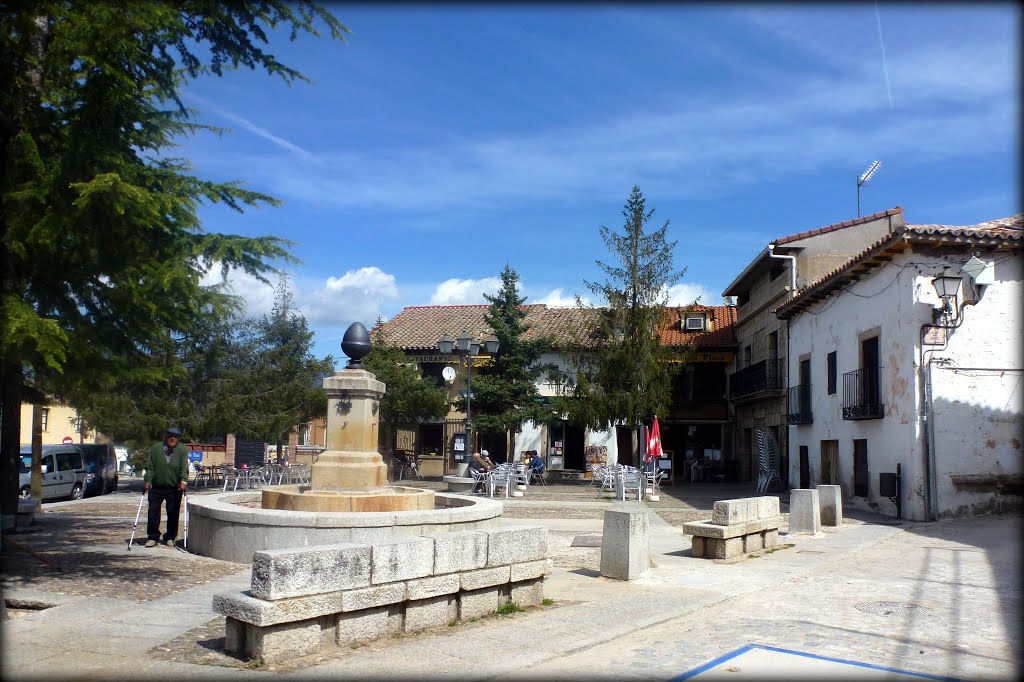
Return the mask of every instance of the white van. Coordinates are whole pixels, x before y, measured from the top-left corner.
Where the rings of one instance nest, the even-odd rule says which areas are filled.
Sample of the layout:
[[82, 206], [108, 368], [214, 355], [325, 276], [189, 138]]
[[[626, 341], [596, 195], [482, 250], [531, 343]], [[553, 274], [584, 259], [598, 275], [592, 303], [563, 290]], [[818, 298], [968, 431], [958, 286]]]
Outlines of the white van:
[[[88, 473], [86, 469], [82, 451], [74, 445], [48, 445], [43, 447], [41, 461], [42, 483], [42, 497], [44, 501], [56, 499], [80, 499], [83, 494]], [[19, 490], [21, 498], [31, 497], [31, 446], [21, 446], [19, 472]]]

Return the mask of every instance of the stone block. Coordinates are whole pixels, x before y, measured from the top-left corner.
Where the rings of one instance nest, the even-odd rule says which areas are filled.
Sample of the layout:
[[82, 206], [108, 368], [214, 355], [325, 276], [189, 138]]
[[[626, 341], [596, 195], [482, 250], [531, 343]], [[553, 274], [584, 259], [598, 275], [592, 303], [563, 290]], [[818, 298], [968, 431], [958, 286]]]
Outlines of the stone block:
[[511, 566], [499, 566], [501, 567], [479, 569], [474, 571], [468, 571], [460, 574], [460, 589], [465, 591], [470, 590], [476, 590], [494, 586], [507, 584], [510, 580], [511, 574]]
[[743, 541], [742, 537], [735, 537], [731, 538], [710, 538], [706, 539], [704, 558], [721, 559], [726, 559], [738, 556], [743, 553]]
[[321, 644], [321, 625], [318, 619], [313, 619], [266, 626], [250, 626], [246, 628], [247, 636], [246, 648], [249, 659], [261, 659], [266, 663], [274, 663], [318, 652]]
[[706, 541], [704, 537], [694, 535], [692, 538], [692, 546], [691, 555], [698, 558], [703, 557], [705, 552], [705, 543]]
[[644, 574], [650, 567], [650, 541], [648, 513], [644, 508], [622, 510], [607, 510], [604, 514], [600, 567], [601, 576], [624, 580], [634, 580]]
[[780, 500], [778, 496], [760, 496], [755, 499], [757, 508], [756, 519], [767, 519], [781, 516], [780, 505]]
[[548, 569], [548, 564], [550, 560], [537, 561], [514, 564], [510, 567], [510, 582], [516, 582], [543, 577]]
[[[213, 610], [218, 613], [253, 625], [264, 626], [310, 619], [342, 611], [342, 596], [349, 593], [341, 592], [269, 601], [254, 598], [245, 592], [214, 594], [213, 603]], [[398, 583], [399, 601], [404, 598], [405, 587], [404, 583]]]
[[464, 621], [476, 617], [483, 617], [494, 613], [501, 602], [503, 590], [498, 586], [476, 590], [464, 591], [459, 594], [458, 601], [458, 619]]
[[764, 540], [760, 531], [742, 536], [743, 542], [743, 552], [748, 554], [754, 552], [764, 549]]
[[484, 528], [480, 530], [488, 535], [487, 561], [486, 566], [491, 567], [537, 560], [547, 558], [547, 528], [542, 526], [508, 526], [497, 528]]
[[426, 538], [417, 537], [395, 538], [374, 543], [371, 552], [371, 584], [379, 584], [424, 577], [433, 574], [434, 558], [434, 541]]
[[440, 575], [406, 581], [408, 600], [418, 600], [458, 592], [460, 588], [460, 577], [456, 574]]
[[842, 494], [841, 487], [837, 485], [817, 485], [820, 509], [820, 520], [822, 525], [829, 526], [841, 526], [843, 517], [842, 508]]
[[337, 618], [335, 643], [341, 646], [370, 641], [402, 631], [403, 621], [403, 612], [399, 605], [387, 606], [339, 614]]
[[406, 597], [407, 587], [405, 582], [397, 582], [367, 588], [348, 590], [340, 593], [340, 607], [337, 611], [348, 612], [403, 602]]
[[821, 524], [818, 491], [814, 489], [792, 489], [790, 493], [789, 533], [805, 533], [814, 534], [819, 532]]
[[445, 595], [426, 599], [407, 602], [405, 611], [404, 626], [404, 632], [414, 632], [428, 628], [446, 625], [452, 620], [456, 618], [458, 613], [457, 600], [454, 595]]
[[238, 655], [244, 657], [246, 653], [245, 649], [246, 637], [246, 623], [231, 617], [226, 617], [225, 642], [225, 652]]
[[760, 532], [772, 528], [778, 528], [781, 521], [779, 516], [732, 524], [726, 526], [714, 524], [708, 521], [683, 523], [683, 534], [711, 538], [728, 538], [740, 536], [755, 532]]
[[370, 545], [340, 543], [331, 545], [290, 549], [268, 550], [257, 552], [253, 555], [251, 593], [256, 598], [270, 600], [334, 592], [346, 589], [364, 587], [370, 585]]
[[510, 583], [510, 598], [512, 602], [516, 603], [522, 607], [535, 606], [540, 605], [543, 600], [543, 579], [540, 578]]
[[486, 565], [487, 557], [488, 534], [476, 531], [460, 531], [445, 533], [431, 533], [423, 537], [434, 541], [434, 559], [433, 574], [438, 575], [482, 568]]
[[728, 525], [746, 522], [757, 519], [757, 505], [756, 498], [740, 498], [716, 501], [713, 506], [711, 523], [718, 525]]
[[763, 544], [765, 549], [773, 549], [777, 547], [779, 543], [779, 533], [777, 529], [767, 530], [762, 533], [763, 539]]

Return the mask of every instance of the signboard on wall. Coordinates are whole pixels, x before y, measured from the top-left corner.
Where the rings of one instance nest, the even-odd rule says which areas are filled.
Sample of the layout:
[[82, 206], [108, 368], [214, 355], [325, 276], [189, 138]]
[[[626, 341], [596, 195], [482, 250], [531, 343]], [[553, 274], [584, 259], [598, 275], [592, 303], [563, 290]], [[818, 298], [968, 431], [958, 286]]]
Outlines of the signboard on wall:
[[203, 451], [189, 450], [188, 453], [188, 461], [192, 463], [197, 463], [202, 461]]

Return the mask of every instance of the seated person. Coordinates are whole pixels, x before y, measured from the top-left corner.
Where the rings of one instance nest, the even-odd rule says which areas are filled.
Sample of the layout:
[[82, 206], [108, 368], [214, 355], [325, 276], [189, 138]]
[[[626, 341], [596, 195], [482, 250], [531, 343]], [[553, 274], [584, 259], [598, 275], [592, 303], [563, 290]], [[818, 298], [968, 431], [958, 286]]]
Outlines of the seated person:
[[489, 456], [489, 452], [485, 449], [480, 451], [480, 457], [482, 462], [485, 466], [485, 470], [490, 470], [496, 467], [494, 463]]
[[[486, 464], [482, 461], [480, 452], [474, 452], [472, 455], [468, 465], [469, 474], [476, 479], [479, 474], [487, 473]], [[471, 493], [472, 494], [476, 492], [478, 487], [483, 485], [483, 480], [475, 480]]]
[[545, 466], [543, 461], [538, 452], [534, 451], [529, 463], [531, 471], [530, 476], [531, 480], [535, 477], [543, 478], [543, 475]]

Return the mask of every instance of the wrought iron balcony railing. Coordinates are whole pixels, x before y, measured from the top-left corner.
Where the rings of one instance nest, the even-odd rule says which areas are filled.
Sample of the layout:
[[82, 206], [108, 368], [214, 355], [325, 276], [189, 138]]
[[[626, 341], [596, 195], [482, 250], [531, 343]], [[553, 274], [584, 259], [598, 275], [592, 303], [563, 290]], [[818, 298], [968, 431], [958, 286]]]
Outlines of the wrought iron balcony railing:
[[803, 384], [788, 388], [788, 400], [787, 423], [794, 424], [807, 424], [812, 423], [811, 398], [811, 384]]
[[879, 419], [884, 417], [884, 406], [881, 402], [880, 379], [879, 367], [867, 367], [843, 374], [843, 400], [842, 407], [844, 420], [856, 420]]
[[736, 372], [729, 377], [729, 396], [733, 399], [751, 395], [762, 391], [777, 390], [785, 388], [785, 359], [776, 359], [774, 360], [764, 360]]

